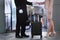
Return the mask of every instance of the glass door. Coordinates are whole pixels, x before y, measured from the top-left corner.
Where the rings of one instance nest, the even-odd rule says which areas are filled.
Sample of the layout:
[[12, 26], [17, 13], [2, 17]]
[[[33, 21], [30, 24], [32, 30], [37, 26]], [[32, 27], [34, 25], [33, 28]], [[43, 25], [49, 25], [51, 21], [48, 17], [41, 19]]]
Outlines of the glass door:
[[10, 31], [15, 30], [15, 29], [16, 25], [15, 27], [16, 23], [16, 8], [14, 2], [14, 0], [5, 0], [5, 12], [6, 24], [6, 31]]
[[14, 0], [12, 0], [12, 30], [15, 30], [16, 28], [16, 7], [14, 3]]
[[10, 7], [11, 0], [5, 0], [5, 12], [6, 24], [6, 31], [11, 31], [11, 5]]

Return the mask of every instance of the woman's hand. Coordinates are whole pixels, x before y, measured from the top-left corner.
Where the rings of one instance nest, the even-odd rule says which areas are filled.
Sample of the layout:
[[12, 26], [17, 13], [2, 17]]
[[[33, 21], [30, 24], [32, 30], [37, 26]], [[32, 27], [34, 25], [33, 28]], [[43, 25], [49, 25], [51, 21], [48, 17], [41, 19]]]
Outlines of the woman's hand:
[[37, 2], [35, 3], [40, 5], [40, 2]]
[[43, 5], [41, 4], [45, 4], [45, 2], [36, 2], [36, 4]]

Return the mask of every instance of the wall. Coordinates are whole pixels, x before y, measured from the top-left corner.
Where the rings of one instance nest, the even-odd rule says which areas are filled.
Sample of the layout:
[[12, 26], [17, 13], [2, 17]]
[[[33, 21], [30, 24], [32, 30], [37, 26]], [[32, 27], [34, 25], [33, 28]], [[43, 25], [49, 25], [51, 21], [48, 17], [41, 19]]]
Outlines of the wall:
[[0, 0], [0, 33], [4, 33], [5, 31], [5, 19], [4, 8], [4, 0]]
[[60, 0], [54, 0], [54, 4], [53, 11], [53, 18], [55, 26], [55, 30], [58, 31], [60, 31]]

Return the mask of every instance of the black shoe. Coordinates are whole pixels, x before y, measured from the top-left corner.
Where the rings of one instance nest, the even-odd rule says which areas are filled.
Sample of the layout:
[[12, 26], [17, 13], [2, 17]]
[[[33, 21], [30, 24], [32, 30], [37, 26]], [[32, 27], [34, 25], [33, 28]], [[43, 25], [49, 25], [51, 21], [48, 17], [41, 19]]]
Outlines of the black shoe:
[[23, 38], [23, 36], [21, 36], [17, 35], [16, 38]]
[[29, 35], [23, 35], [23, 37], [29, 37]]

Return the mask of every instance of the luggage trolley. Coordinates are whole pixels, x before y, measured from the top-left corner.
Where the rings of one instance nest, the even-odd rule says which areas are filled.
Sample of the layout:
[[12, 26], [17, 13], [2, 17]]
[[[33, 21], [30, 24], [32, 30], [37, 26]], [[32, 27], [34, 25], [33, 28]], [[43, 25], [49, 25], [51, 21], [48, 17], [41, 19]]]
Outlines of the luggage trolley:
[[43, 9], [39, 6], [33, 6], [34, 8], [33, 13], [31, 15], [31, 37], [33, 38], [34, 35], [40, 35], [41, 39], [42, 37], [42, 26], [41, 19], [43, 15]]

